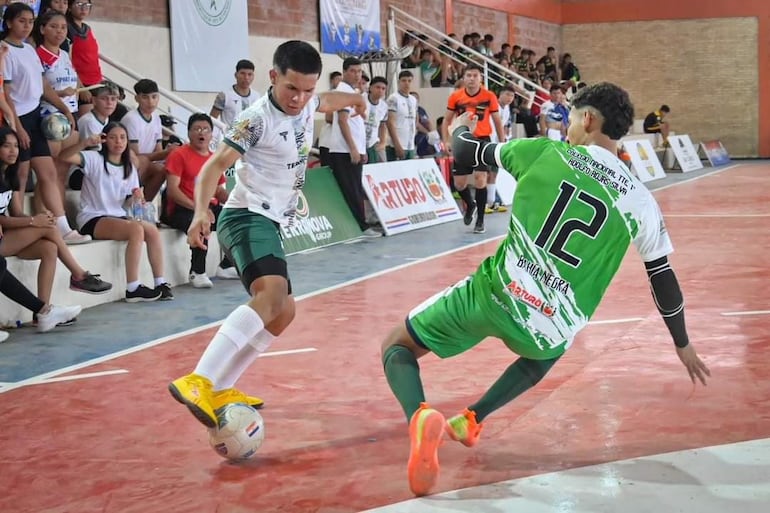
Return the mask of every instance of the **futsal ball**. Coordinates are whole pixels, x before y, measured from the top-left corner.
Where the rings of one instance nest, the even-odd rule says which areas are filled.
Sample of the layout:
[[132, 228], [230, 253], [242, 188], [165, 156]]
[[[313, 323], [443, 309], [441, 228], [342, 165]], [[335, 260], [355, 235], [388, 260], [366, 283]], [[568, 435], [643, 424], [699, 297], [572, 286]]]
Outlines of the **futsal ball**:
[[57, 111], [47, 116], [42, 121], [41, 126], [45, 139], [52, 141], [62, 141], [69, 137], [72, 131], [72, 128], [67, 117]]
[[263, 443], [265, 435], [264, 421], [260, 414], [251, 406], [241, 403], [231, 403], [218, 410], [217, 415], [218, 428], [209, 428], [209, 441], [212, 448], [222, 457], [231, 460], [243, 460], [251, 458], [257, 451]]

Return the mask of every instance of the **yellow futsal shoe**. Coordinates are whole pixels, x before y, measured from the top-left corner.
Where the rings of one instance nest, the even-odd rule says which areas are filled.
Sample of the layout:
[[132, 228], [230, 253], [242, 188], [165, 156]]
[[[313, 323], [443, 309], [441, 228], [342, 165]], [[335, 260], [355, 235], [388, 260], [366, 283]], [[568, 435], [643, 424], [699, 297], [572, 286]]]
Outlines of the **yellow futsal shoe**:
[[261, 409], [264, 405], [264, 401], [260, 398], [246, 395], [246, 394], [234, 388], [213, 391], [211, 403], [214, 410], [216, 411], [228, 404], [237, 403], [241, 403], [246, 404], [256, 409]]
[[466, 408], [462, 413], [447, 420], [445, 428], [446, 432], [452, 440], [461, 442], [465, 446], [470, 447], [474, 446], [478, 441], [483, 427], [483, 423], [477, 423], [476, 418], [476, 413]]
[[212, 428], [217, 426], [217, 418], [212, 405], [212, 394], [213, 386], [210, 380], [202, 376], [193, 373], [179, 378], [171, 383], [168, 387], [169, 391], [175, 400], [185, 405], [196, 418], [199, 421], [208, 427]]

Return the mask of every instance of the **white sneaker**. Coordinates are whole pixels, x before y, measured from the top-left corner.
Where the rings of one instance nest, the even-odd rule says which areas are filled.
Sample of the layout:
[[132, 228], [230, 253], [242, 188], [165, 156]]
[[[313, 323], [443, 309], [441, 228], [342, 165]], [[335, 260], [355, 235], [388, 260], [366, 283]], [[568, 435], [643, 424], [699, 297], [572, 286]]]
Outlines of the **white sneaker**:
[[0, 330], [0, 344], [9, 338], [9, 333], [5, 331]]
[[235, 266], [233, 266], [226, 268], [222, 268], [221, 266], [217, 266], [215, 277], [222, 279], [239, 279], [239, 275]]
[[62, 237], [67, 245], [74, 245], [86, 243], [91, 241], [92, 237], [88, 235], [84, 235], [75, 230], [71, 230], [71, 231]]
[[194, 272], [189, 275], [190, 282], [194, 288], [212, 288], [213, 284], [209, 278], [206, 273], [199, 274]]
[[51, 305], [50, 310], [45, 314], [37, 314], [37, 331], [42, 333], [49, 331], [56, 327], [58, 324], [67, 322], [78, 316], [82, 310], [82, 306], [61, 306]]
[[372, 228], [368, 228], [362, 232], [362, 236], [369, 238], [373, 238], [382, 237], [383, 233], [376, 230]]

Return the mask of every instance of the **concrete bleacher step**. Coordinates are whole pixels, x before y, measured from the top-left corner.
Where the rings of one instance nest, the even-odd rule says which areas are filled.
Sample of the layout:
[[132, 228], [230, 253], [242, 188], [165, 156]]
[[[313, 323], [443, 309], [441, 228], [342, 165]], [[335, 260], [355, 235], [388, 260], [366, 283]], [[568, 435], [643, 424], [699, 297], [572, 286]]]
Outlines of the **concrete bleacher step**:
[[[113, 284], [112, 290], [105, 294], [95, 295], [69, 290], [70, 272], [58, 261], [51, 303], [63, 305], [80, 305], [86, 308], [109, 302], [120, 301], [125, 298], [125, 242], [109, 241], [94, 241], [86, 244], [69, 246], [71, 252], [82, 267], [95, 274], [100, 274], [102, 279]], [[168, 228], [161, 228], [161, 234], [164, 250], [164, 277], [173, 286], [189, 283], [190, 250], [186, 240], [186, 235], [179, 231]], [[8, 260], [8, 268], [18, 279], [34, 293], [37, 289], [37, 272], [39, 261], [25, 261], [11, 256]], [[0, 294], [0, 326], [13, 326], [17, 320], [24, 322], [31, 320], [33, 314]], [[207, 271], [212, 278], [221, 259], [219, 246], [215, 232], [209, 240], [209, 250], [207, 260]], [[147, 286], [153, 286], [153, 278], [144, 246], [140, 267], [140, 280]]]

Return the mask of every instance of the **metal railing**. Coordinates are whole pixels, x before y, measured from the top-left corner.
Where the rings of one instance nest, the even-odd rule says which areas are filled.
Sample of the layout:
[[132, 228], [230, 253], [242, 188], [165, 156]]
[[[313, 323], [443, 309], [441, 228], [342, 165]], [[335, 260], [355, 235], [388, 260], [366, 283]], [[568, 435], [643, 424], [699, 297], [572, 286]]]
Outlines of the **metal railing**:
[[[464, 57], [472, 59], [484, 68], [484, 83], [487, 88], [490, 83], [500, 86], [514, 85], [515, 94], [533, 102], [542, 101], [536, 94], [536, 90], [547, 94], [551, 93], [538, 84], [508, 68], [501, 65], [497, 62], [441, 32], [433, 27], [398, 8], [391, 6], [389, 10], [388, 28], [391, 47], [401, 45], [397, 38], [399, 32], [404, 33], [408, 31], [416, 35], [422, 34], [426, 39], [421, 39], [422, 44], [448, 58], [454, 63], [465, 64], [458, 56], [457, 51], [462, 50]], [[446, 51], [446, 41], [455, 46], [450, 51]]]

